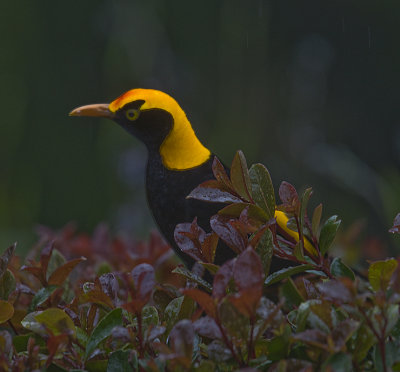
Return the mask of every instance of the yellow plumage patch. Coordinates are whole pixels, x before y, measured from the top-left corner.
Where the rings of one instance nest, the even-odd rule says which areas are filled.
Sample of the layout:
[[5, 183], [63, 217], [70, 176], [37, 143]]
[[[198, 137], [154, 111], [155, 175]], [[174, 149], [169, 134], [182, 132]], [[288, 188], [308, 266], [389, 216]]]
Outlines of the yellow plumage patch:
[[[281, 211], [276, 210], [275, 213], [275, 217], [277, 221], [277, 223], [284, 231], [298, 242], [299, 240], [299, 234], [296, 232], [292, 230], [287, 227], [287, 223], [289, 219], [285, 213]], [[312, 244], [306, 239], [308, 238], [304, 238], [304, 248], [311, 254], [315, 256], [318, 256], [316, 250]]]
[[201, 165], [209, 159], [211, 154], [209, 150], [203, 146], [196, 136], [194, 131], [185, 113], [174, 99], [165, 93], [157, 90], [147, 89], [134, 89], [125, 93], [112, 102], [109, 106], [110, 111], [115, 112], [122, 108], [127, 104], [139, 100], [143, 100], [144, 104], [139, 108], [142, 111], [153, 109], [161, 109], [167, 111], [172, 115], [174, 123], [171, 131], [161, 145], [159, 150], [165, 167], [172, 170], [186, 170]]

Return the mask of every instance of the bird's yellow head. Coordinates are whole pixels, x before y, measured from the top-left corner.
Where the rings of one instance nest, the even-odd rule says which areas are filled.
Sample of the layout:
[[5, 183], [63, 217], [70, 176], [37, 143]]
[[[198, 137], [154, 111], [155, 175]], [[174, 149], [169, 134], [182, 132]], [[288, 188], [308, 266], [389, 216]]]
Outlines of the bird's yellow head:
[[193, 168], [202, 164], [210, 158], [211, 154], [209, 150], [203, 146], [196, 136], [189, 121], [181, 107], [171, 96], [158, 90], [146, 89], [134, 89], [126, 92], [109, 104], [97, 104], [78, 107], [71, 112], [70, 116], [88, 116], [109, 118], [113, 120], [148, 146], [149, 152], [158, 151], [165, 167], [171, 170], [183, 170]]

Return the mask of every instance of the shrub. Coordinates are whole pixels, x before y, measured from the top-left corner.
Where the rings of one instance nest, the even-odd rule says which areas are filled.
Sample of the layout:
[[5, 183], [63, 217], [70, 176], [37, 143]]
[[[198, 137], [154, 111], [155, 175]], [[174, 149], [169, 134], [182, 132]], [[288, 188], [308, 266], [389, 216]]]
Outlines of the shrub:
[[[198, 186], [188, 197], [215, 202], [224, 201], [228, 205], [210, 220], [213, 232], [207, 233], [198, 226], [196, 220], [178, 225], [175, 232], [176, 240], [180, 248], [199, 262], [200, 268], [207, 271], [214, 280], [206, 281], [197, 273], [177, 264], [171, 250], [158, 235], [153, 234], [147, 243], [135, 243], [110, 235], [106, 226], [100, 225], [92, 236], [79, 233], [70, 224], [58, 232], [43, 227], [39, 229], [39, 242], [32, 250], [24, 266], [14, 253], [15, 245], [8, 248], [0, 258], [0, 370], [20, 371], [33, 370], [63, 371], [67, 370], [108, 371], [231, 371], [235, 370], [302, 371], [381, 371], [400, 370], [400, 323], [399, 319], [400, 285], [399, 259], [371, 262], [366, 275], [355, 273], [337, 257], [330, 256], [340, 222], [335, 215], [321, 225], [322, 205], [317, 206], [309, 219], [306, 207], [313, 191], [307, 188], [300, 196], [292, 185], [283, 182], [278, 190], [282, 204], [276, 206], [274, 191], [269, 173], [263, 165], [257, 163], [248, 169], [243, 154], [239, 151], [234, 158], [229, 176], [216, 158], [213, 167], [215, 179]], [[219, 267], [212, 262], [220, 238], [237, 253], [237, 257]], [[287, 227], [291, 230], [278, 232], [274, 210], [283, 211], [289, 216]], [[276, 272], [269, 272], [272, 256], [283, 258], [293, 265]], [[400, 214], [389, 231], [400, 233]]]

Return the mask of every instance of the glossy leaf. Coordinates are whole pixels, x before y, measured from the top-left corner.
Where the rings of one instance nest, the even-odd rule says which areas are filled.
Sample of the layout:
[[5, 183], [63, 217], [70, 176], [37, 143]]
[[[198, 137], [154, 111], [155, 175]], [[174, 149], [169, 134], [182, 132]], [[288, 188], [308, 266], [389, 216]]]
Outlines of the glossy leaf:
[[341, 221], [341, 220], [336, 219], [339, 217], [335, 216], [331, 216], [325, 223], [322, 227], [320, 234], [319, 243], [319, 247], [322, 255], [323, 255], [328, 252], [328, 251], [332, 244], [336, 235], [338, 229], [340, 225]]
[[224, 189], [220, 190], [220, 184], [216, 181], [210, 180], [212, 181], [207, 181], [198, 186], [190, 192], [187, 198], [191, 198], [208, 202], [227, 203], [234, 203], [241, 202], [240, 198], [227, 191]]
[[33, 298], [28, 311], [32, 311], [45, 302], [58, 287], [59, 286], [51, 285], [50, 286], [41, 288], [35, 295]]
[[240, 196], [242, 198], [247, 201], [252, 201], [251, 188], [251, 184], [246, 160], [242, 151], [239, 150], [235, 155], [231, 167], [230, 174], [230, 178], [232, 183], [235, 190]]
[[122, 309], [118, 308], [113, 310], [106, 315], [100, 321], [94, 329], [89, 338], [87, 344], [85, 352], [85, 360], [89, 357], [95, 349], [99, 343], [111, 335], [113, 328], [118, 326], [122, 326]]
[[267, 169], [264, 165], [260, 164], [252, 165], [249, 171], [249, 175], [251, 184], [253, 199], [258, 206], [263, 209], [266, 214], [266, 219], [268, 220], [274, 218], [275, 208], [275, 197], [274, 190], [271, 178], [269, 173]]
[[288, 207], [295, 207], [298, 205], [299, 201], [298, 194], [294, 186], [289, 183], [285, 181], [283, 181], [280, 186], [279, 191], [279, 196], [283, 204]]
[[193, 326], [191, 321], [187, 319], [183, 319], [176, 323], [171, 331], [169, 336], [170, 340], [170, 345], [174, 353], [179, 356], [183, 356], [191, 360], [193, 350], [194, 336], [194, 331]]
[[313, 268], [313, 266], [308, 264], [302, 264], [304, 265], [300, 265], [292, 267], [288, 267], [275, 272], [271, 274], [266, 278], [265, 283], [266, 285], [270, 285], [280, 281], [293, 275], [295, 275], [306, 271]]
[[212, 168], [214, 176], [219, 183], [225, 188], [228, 190], [233, 190], [233, 186], [231, 181], [230, 180], [225, 168], [222, 163], [221, 163], [217, 157], [214, 157]]
[[368, 273], [368, 279], [372, 287], [376, 291], [381, 290], [386, 291], [392, 276], [398, 265], [397, 260], [393, 258], [382, 261], [377, 261], [372, 263], [369, 268]]
[[184, 289], [183, 292], [186, 295], [190, 297], [199, 304], [200, 307], [205, 311], [207, 315], [214, 319], [215, 319], [216, 315], [216, 306], [214, 300], [211, 296], [204, 292], [200, 290], [195, 288], [190, 288], [192, 289]]
[[199, 276], [194, 273], [190, 270], [184, 267], [178, 266], [172, 271], [173, 273], [181, 275], [191, 281], [198, 284], [210, 292], [212, 291], [212, 288], [210, 284]]
[[206, 337], [212, 339], [219, 339], [223, 338], [221, 332], [214, 319], [208, 316], [202, 316], [202, 317], [196, 320], [193, 324], [194, 330], [199, 334], [204, 337]]
[[270, 229], [266, 228], [263, 232], [261, 231], [262, 235], [255, 247], [255, 250], [259, 256], [261, 260], [264, 273], [266, 277], [269, 273], [271, 262], [273, 255], [274, 250], [273, 235]]
[[0, 278], [0, 299], [7, 300], [12, 292], [16, 289], [16, 280], [14, 274], [8, 269], [6, 269], [2, 276]]
[[331, 274], [336, 277], [347, 277], [354, 281], [355, 279], [355, 275], [353, 271], [346, 265], [341, 261], [341, 258], [337, 257], [335, 257], [332, 262], [330, 268]]
[[395, 233], [399, 234], [400, 232], [400, 213], [398, 213], [395, 218], [393, 222], [393, 225], [389, 230], [390, 233]]
[[312, 218], [312, 232], [314, 236], [318, 237], [319, 228], [322, 214], [322, 208], [323, 208], [322, 204], [319, 204], [314, 210]]
[[232, 249], [237, 253], [242, 252], [247, 246], [247, 234], [243, 234], [234, 227], [234, 221], [226, 217], [218, 215], [214, 215], [210, 220], [210, 225], [214, 232]]
[[51, 285], [56, 285], [58, 286], [63, 284], [68, 277], [71, 272], [75, 267], [77, 265], [83, 261], [87, 260], [84, 256], [80, 258], [74, 259], [64, 264], [53, 271], [53, 272], [48, 279], [48, 284]]
[[131, 351], [129, 350], [118, 350], [110, 354], [110, 356], [107, 365], [107, 372], [118, 372], [122, 371], [127, 372], [133, 372], [134, 370], [133, 368], [129, 362]]
[[2, 300], [0, 300], [0, 324], [5, 322], [12, 318], [13, 314], [14, 314], [14, 308], [12, 304], [6, 301]]
[[14, 244], [7, 248], [0, 257], [0, 279], [6, 271], [9, 263], [11, 259], [14, 254], [16, 246], [16, 243], [14, 243]]

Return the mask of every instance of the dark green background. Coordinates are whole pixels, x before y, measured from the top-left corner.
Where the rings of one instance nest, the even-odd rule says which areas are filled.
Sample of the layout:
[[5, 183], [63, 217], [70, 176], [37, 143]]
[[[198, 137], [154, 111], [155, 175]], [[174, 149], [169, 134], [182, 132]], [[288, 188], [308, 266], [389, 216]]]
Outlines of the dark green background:
[[3, 248], [18, 239], [20, 252], [28, 247], [35, 239], [34, 226], [40, 223], [57, 229], [74, 220], [82, 231], [91, 231], [99, 221], [108, 221], [114, 230], [145, 237], [152, 223], [144, 202], [143, 171], [146, 154], [142, 146], [111, 122], [94, 119], [69, 118], [67, 113], [78, 105], [110, 101], [128, 89], [142, 87], [161, 89], [173, 95], [183, 106], [201, 139], [229, 164], [237, 148], [243, 150], [249, 163], [262, 162], [270, 169], [276, 187], [285, 179], [300, 189], [310, 185], [315, 188], [314, 202], [323, 201], [326, 213], [340, 214], [347, 225], [358, 218], [367, 217], [367, 234], [385, 236], [395, 214], [400, 211], [400, 175], [398, 170], [400, 150], [399, 107], [400, 59], [399, 36], [399, 1], [357, 1], [241, 0], [165, 1], [89, 0], [74, 2], [18, 0], [2, 2], [0, 14], [0, 242]]

